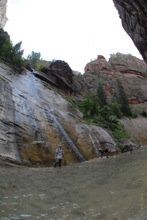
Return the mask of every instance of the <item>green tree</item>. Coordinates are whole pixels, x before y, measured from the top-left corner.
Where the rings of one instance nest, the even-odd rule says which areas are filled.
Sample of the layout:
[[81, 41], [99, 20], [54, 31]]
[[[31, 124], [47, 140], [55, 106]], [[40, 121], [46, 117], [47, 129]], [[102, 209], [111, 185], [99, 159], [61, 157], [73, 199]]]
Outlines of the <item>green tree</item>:
[[1, 53], [2, 47], [3, 45], [6, 40], [9, 39], [10, 41], [10, 38], [7, 32], [5, 32], [1, 27], [0, 29], [0, 51]]
[[110, 108], [111, 109], [112, 109], [113, 114], [117, 116], [116, 117], [119, 119], [122, 118], [123, 114], [122, 116], [121, 108], [120, 104], [116, 102], [113, 102], [109, 104]]
[[12, 51], [13, 54], [18, 54], [16, 55], [22, 56], [24, 51], [24, 50], [21, 49], [22, 41], [19, 42], [13, 46]]
[[120, 108], [122, 112], [125, 116], [129, 116], [131, 115], [131, 111], [129, 106], [127, 97], [121, 82], [119, 81], [121, 80], [117, 80], [117, 86], [118, 96], [118, 100], [117, 100], [120, 105]]
[[97, 91], [97, 95], [99, 102], [99, 103], [101, 107], [107, 105], [107, 97], [104, 89], [102, 84], [100, 82], [98, 85]]
[[97, 95], [92, 94], [88, 94], [90, 95], [85, 96], [81, 103], [76, 103], [75, 101], [71, 100], [71, 96], [68, 100], [69, 101], [83, 113], [83, 116], [87, 123], [93, 125], [100, 126], [110, 130], [112, 135], [119, 144], [125, 139], [127, 139], [129, 138], [129, 134], [126, 132], [124, 128], [121, 124], [118, 119], [122, 117], [122, 113], [120, 110], [120, 104], [116, 102], [108, 104], [104, 105], [106, 106], [101, 106], [99, 105], [99, 101]]
[[21, 49], [21, 46], [22, 42], [19, 42], [13, 46], [12, 44], [12, 48], [10, 52], [10, 56], [9, 59], [10, 57], [10, 62], [15, 65], [21, 67], [22, 64], [23, 66], [23, 61], [24, 61], [22, 56], [24, 51], [24, 50]]
[[83, 112], [85, 117], [89, 117], [92, 116], [92, 117], [97, 114], [98, 108], [98, 99], [95, 95], [91, 94], [89, 94], [89, 95], [84, 98], [84, 99], [80, 104], [80, 108], [82, 112]]
[[31, 54], [27, 56], [27, 58], [30, 62], [30, 64], [32, 67], [32, 68], [36, 69], [39, 64], [39, 62], [41, 58], [41, 53], [32, 51], [32, 53]]
[[11, 56], [12, 48], [12, 44], [10, 40], [8, 39], [6, 39], [4, 43], [3, 41], [3, 44], [1, 48], [1, 59], [5, 61], [9, 62], [11, 57], [13, 56]]
[[0, 59], [7, 62], [12, 64], [13, 65], [17, 67], [21, 67], [23, 63], [23, 61], [24, 61], [22, 56], [23, 54], [23, 49], [22, 51], [21, 46], [22, 42], [20, 42], [16, 44], [13, 47], [12, 41], [11, 43], [10, 37], [7, 32], [6, 32], [2, 29], [0, 29]]
[[2, 59], [3, 58], [4, 50], [8, 50], [8, 47], [10, 51], [11, 50], [10, 47], [10, 37], [7, 32], [5, 32], [1, 27], [0, 30], [0, 58]]

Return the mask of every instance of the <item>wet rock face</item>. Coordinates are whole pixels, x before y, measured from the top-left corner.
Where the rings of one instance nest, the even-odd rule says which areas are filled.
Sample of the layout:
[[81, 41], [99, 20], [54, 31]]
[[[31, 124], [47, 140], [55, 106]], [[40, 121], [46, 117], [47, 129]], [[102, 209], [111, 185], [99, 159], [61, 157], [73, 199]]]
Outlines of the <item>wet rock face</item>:
[[56, 91], [52, 85], [38, 78], [32, 73], [28, 71], [21, 74], [14, 73], [13, 70], [4, 64], [0, 64], [0, 141], [0, 158], [22, 164], [27, 165], [43, 165], [52, 166], [55, 161], [55, 151], [59, 143], [61, 143], [65, 153], [65, 159], [62, 163], [66, 164], [73, 163], [91, 159], [98, 157], [98, 149], [100, 146], [104, 148], [108, 147], [115, 150], [116, 149], [116, 145], [114, 141], [104, 129], [94, 126], [89, 126], [84, 124], [81, 113], [59, 94], [57, 88]]
[[12, 161], [16, 161], [20, 162], [19, 151], [19, 150], [17, 147], [17, 142], [16, 140], [17, 136], [16, 131], [17, 133], [17, 126], [14, 121], [14, 116], [15, 112], [14, 103], [12, 97], [12, 89], [10, 85], [6, 82], [4, 78], [1, 78], [0, 81], [0, 131], [0, 147], [1, 151], [0, 156], [6, 159], [10, 157]]
[[3, 28], [5, 25], [7, 20], [6, 15], [6, 10], [7, 0], [0, 0], [0, 28]]
[[135, 1], [129, 0], [113, 0], [115, 6], [118, 11], [119, 14], [122, 22], [122, 25], [126, 31], [133, 41], [136, 47], [137, 47], [145, 62], [147, 63], [147, 19], [147, 1], [145, 0], [133, 0]]

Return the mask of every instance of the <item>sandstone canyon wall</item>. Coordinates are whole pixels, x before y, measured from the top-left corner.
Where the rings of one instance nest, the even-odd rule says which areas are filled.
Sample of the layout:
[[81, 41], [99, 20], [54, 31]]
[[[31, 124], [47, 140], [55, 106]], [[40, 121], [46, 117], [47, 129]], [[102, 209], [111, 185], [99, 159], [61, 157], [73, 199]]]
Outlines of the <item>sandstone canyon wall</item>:
[[6, 16], [6, 12], [7, 0], [0, 0], [0, 28], [3, 28], [5, 25], [7, 20]]
[[[125, 54], [118, 53], [114, 55], [107, 61], [104, 56], [98, 55], [96, 59], [86, 64], [85, 69], [85, 73], [74, 78], [74, 82], [77, 92], [78, 90], [82, 97], [90, 93], [97, 94], [97, 90], [99, 82], [103, 84], [108, 100], [111, 100], [115, 90], [116, 86], [116, 80], [119, 79], [122, 84], [128, 99], [129, 104], [133, 112], [145, 111], [147, 112], [147, 68], [146, 63], [142, 60], [135, 57], [129, 54], [125, 55]], [[133, 140], [140, 145], [147, 145], [147, 118], [138, 116], [138, 118], [130, 119], [125, 119], [121, 120], [124, 126], [129, 132], [131, 136], [132, 140]], [[81, 98], [77, 97], [77, 100]]]
[[146, 108], [147, 102], [147, 68], [146, 63], [142, 60], [135, 57], [130, 54], [124, 54], [118, 53], [116, 54], [111, 56], [108, 62], [102, 55], [98, 55], [96, 59], [86, 64], [85, 69], [85, 74], [82, 76], [78, 76], [82, 78], [84, 78], [79, 80], [79, 85], [77, 90], [81, 91], [81, 93], [85, 94], [89, 92], [91, 92], [96, 93], [98, 84], [99, 82], [103, 82], [108, 99], [112, 95], [116, 84], [113, 82], [117, 79], [119, 79], [123, 85], [124, 88], [129, 102], [132, 106], [135, 105], [140, 104]]
[[0, 137], [0, 156], [2, 159], [17, 163], [27, 165], [53, 165], [55, 158], [55, 151], [59, 143], [61, 143], [65, 152], [65, 157], [64, 164], [67, 164], [77, 162], [82, 162], [99, 156], [98, 150], [99, 146], [103, 148], [108, 147], [115, 151], [116, 145], [114, 141], [108, 133], [102, 128], [95, 126], [90, 126], [84, 123], [81, 113], [66, 100], [59, 89], [44, 81], [35, 76], [32, 72], [28, 71], [20, 74], [16, 73], [9, 67], [5, 64], [1, 62], [0, 67], [0, 130], [1, 128]]
[[[0, 136], [0, 158], [16, 163], [27, 165], [52, 165], [55, 160], [55, 150], [58, 144], [62, 143], [66, 156], [64, 162], [66, 164], [77, 162], [82, 162], [99, 156], [98, 150], [99, 146], [103, 148], [107, 147], [114, 151], [116, 150], [116, 144], [107, 131], [97, 126], [90, 126], [84, 123], [81, 113], [68, 102], [60, 89], [61, 88], [70, 94], [75, 92], [75, 98], [81, 97], [90, 92], [95, 92], [99, 81], [101, 77], [108, 79], [105, 88], [109, 98], [113, 89], [113, 79], [118, 77], [121, 81], [127, 93], [130, 105], [137, 105], [147, 108], [147, 85], [146, 69], [142, 61], [137, 61], [139, 67], [135, 69], [126, 64], [119, 61], [112, 66], [103, 56], [98, 56], [97, 60], [93, 61], [85, 66], [85, 73], [83, 76], [79, 75], [72, 82], [69, 76], [65, 80], [60, 71], [60, 77], [55, 75], [57, 68], [53, 65], [49, 68], [44, 69], [44, 73], [37, 73], [36, 76], [28, 70], [21, 74], [16, 73], [13, 69], [3, 63], [0, 63], [0, 127], [1, 131]], [[119, 12], [123, 26], [136, 45], [146, 62], [147, 62], [146, 43], [146, 3], [143, 1], [128, 1], [114, 0], [115, 5]], [[131, 137], [140, 144], [146, 144], [147, 122], [146, 118], [131, 120], [121, 120], [127, 130], [131, 133]], [[6, 22], [6, 0], [0, 0], [0, 27], [3, 28]], [[48, 73], [48, 78], [43, 75]], [[60, 70], [60, 61], [58, 65]]]
[[147, 4], [146, 0], [134, 0], [136, 1], [128, 0], [113, 0], [114, 4], [118, 11], [122, 22], [122, 25], [126, 31], [133, 41], [135, 45], [138, 49], [140, 53], [147, 64]]

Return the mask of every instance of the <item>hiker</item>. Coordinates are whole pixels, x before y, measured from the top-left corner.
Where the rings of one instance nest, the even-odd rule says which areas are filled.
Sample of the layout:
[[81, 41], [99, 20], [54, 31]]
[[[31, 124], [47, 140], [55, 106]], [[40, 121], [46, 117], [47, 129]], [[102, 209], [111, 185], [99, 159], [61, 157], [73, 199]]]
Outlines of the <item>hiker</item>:
[[129, 148], [130, 154], [132, 154], [133, 148], [132, 144], [131, 143]]
[[104, 150], [103, 152], [102, 148], [99, 148], [98, 150], [100, 154], [100, 157], [103, 158]]
[[63, 157], [63, 155], [64, 153], [61, 145], [61, 143], [56, 151], [56, 161], [54, 165], [55, 168], [58, 164], [59, 167], [61, 167], [61, 165]]
[[130, 141], [129, 146], [129, 150], [131, 155], [133, 150], [133, 145], [132, 141]]
[[104, 151], [106, 154], [106, 158], [108, 158], [109, 150], [107, 147]]

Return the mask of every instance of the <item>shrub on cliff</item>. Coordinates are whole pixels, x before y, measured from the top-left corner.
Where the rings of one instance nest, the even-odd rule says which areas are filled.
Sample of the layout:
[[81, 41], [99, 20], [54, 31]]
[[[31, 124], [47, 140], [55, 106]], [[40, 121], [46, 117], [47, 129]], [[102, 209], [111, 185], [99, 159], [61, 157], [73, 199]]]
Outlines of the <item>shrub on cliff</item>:
[[117, 88], [115, 89], [117, 89], [117, 93], [118, 95], [116, 97], [117, 102], [120, 104], [121, 112], [122, 112], [124, 116], [130, 116], [132, 115], [131, 112], [128, 102], [127, 96], [124, 89], [122, 84], [121, 84], [120, 80], [117, 79], [116, 84]]
[[99, 103], [101, 107], [107, 105], [107, 97], [104, 89], [102, 83], [99, 83], [98, 86], [97, 90], [97, 94], [99, 101]]
[[133, 106], [131, 109], [132, 114], [132, 118], [136, 118], [142, 116], [147, 118], [147, 110], [141, 107], [137, 106]]
[[41, 57], [41, 53], [40, 52], [36, 52], [32, 51], [32, 53], [27, 56], [27, 59], [30, 64], [32, 68], [37, 69], [40, 63]]
[[123, 115], [123, 113], [121, 111], [118, 103], [112, 103], [103, 105], [105, 106], [100, 105], [97, 96], [92, 95], [84, 98], [84, 99], [79, 106], [81, 111], [83, 112], [84, 119], [86, 120], [88, 124], [92, 124], [100, 126], [110, 130], [111, 131], [114, 138], [119, 142], [121, 142], [121, 140], [129, 138], [129, 134], [125, 131], [124, 127], [120, 124], [118, 119], [122, 117]]
[[2, 29], [0, 29], [0, 60], [2, 60], [11, 64], [15, 66], [20, 68], [22, 66], [24, 61], [22, 56], [23, 54], [23, 49], [22, 51], [21, 46], [22, 42], [16, 43], [18, 44], [13, 45], [10, 39], [10, 37], [7, 32], [6, 32]]
[[124, 139], [130, 138], [127, 132], [125, 131], [123, 126], [119, 123], [119, 120], [122, 116], [123, 118], [123, 113], [121, 111], [120, 104], [116, 102], [111, 103], [107, 103], [104, 97], [105, 102], [102, 101], [104, 100], [99, 100], [98, 96], [93, 94], [88, 94], [90, 95], [85, 96], [83, 100], [79, 103], [76, 103], [70, 99], [67, 101], [69, 101], [83, 113], [83, 117], [87, 122], [88, 124], [95, 125], [109, 129], [112, 133], [113, 137], [117, 140], [116, 141], [120, 142]]
[[5, 32], [1, 27], [0, 30], [0, 54], [3, 48], [3, 46], [6, 41], [10, 41], [10, 37], [7, 32]]
[[87, 95], [84, 99], [79, 105], [80, 110], [84, 113], [84, 117], [89, 118], [89, 117], [93, 117], [98, 114], [98, 100], [97, 96], [93, 95], [94, 94], [90, 94], [88, 95]]

